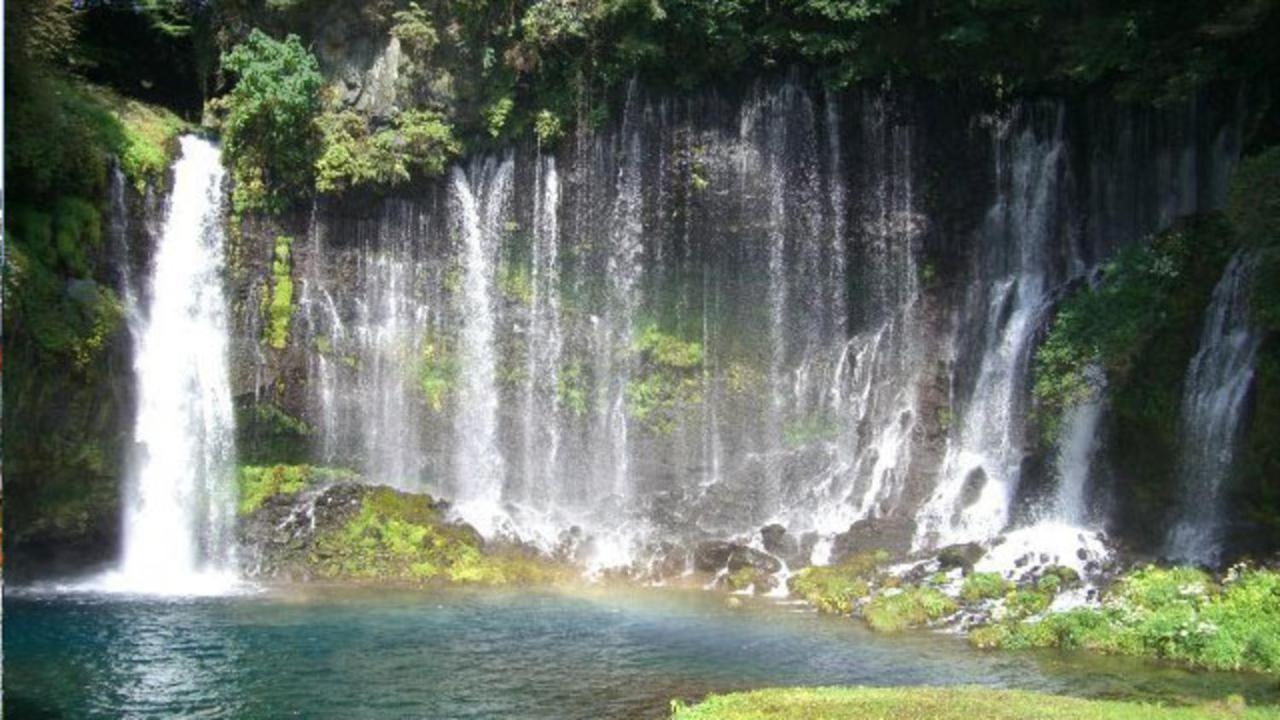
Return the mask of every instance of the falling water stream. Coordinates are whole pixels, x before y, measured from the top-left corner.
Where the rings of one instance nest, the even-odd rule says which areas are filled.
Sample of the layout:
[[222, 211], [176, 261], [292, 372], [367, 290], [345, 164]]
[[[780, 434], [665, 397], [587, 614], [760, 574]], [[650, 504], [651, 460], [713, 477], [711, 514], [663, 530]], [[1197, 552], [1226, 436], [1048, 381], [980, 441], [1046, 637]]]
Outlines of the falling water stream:
[[124, 522], [124, 547], [119, 569], [95, 581], [105, 588], [128, 592], [167, 594], [199, 594], [226, 590], [236, 576], [233, 528], [236, 498], [233, 476], [234, 425], [228, 367], [227, 303], [223, 290], [223, 171], [219, 149], [212, 142], [191, 136], [181, 138], [181, 156], [175, 165], [172, 191], [150, 273], [145, 310], [136, 316], [135, 379], [139, 403], [135, 422], [136, 460], [129, 474]]
[[1216, 563], [1222, 550], [1224, 515], [1224, 484], [1232, 468], [1246, 398], [1252, 384], [1255, 360], [1261, 337], [1250, 325], [1249, 295], [1255, 259], [1242, 252], [1231, 259], [1214, 291], [1205, 315], [1198, 349], [1187, 370], [1183, 394], [1180, 471], [1182, 486], [1180, 514], [1168, 537], [1167, 550], [1170, 556], [1181, 560]]

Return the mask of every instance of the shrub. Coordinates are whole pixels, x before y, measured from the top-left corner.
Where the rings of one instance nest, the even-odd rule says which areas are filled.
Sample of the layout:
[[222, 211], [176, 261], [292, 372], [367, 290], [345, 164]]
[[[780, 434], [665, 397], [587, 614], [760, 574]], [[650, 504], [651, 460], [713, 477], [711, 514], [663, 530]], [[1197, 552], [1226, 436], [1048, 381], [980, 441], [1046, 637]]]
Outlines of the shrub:
[[316, 161], [316, 189], [321, 192], [342, 192], [355, 187], [392, 187], [408, 181], [415, 175], [434, 176], [442, 173], [450, 160], [461, 152], [461, 145], [454, 138], [451, 128], [438, 113], [421, 110], [402, 111], [395, 119], [392, 126], [372, 133], [365, 119], [352, 110], [323, 113], [316, 122], [322, 138], [321, 151]]
[[1047, 441], [1055, 440], [1066, 409], [1092, 398], [1104, 376], [1113, 385], [1122, 385], [1129, 377], [1147, 343], [1164, 328], [1187, 314], [1179, 311], [1188, 299], [1207, 294], [1203, 277], [1215, 278], [1224, 258], [1222, 250], [1231, 233], [1219, 217], [1208, 217], [1162, 233], [1146, 244], [1126, 247], [1104, 266], [1101, 280], [1093, 287], [1085, 287], [1066, 299], [1059, 309], [1047, 338], [1036, 352], [1033, 394], [1036, 402], [1036, 415]]
[[225, 111], [221, 126], [227, 158], [235, 181], [233, 203], [236, 211], [259, 210], [277, 213], [310, 188], [318, 142], [314, 120], [320, 109], [320, 92], [323, 82], [315, 57], [303, 47], [297, 36], [290, 35], [280, 42], [255, 28], [244, 41], [222, 56], [222, 67], [236, 76], [236, 81], [230, 92], [218, 101], [216, 109]]

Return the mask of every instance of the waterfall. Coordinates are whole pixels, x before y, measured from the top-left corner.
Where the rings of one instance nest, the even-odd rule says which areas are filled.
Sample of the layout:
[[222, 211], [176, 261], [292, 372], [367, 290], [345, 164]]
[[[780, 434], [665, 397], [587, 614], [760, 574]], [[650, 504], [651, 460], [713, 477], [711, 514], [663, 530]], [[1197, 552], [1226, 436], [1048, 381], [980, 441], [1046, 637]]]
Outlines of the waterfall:
[[1232, 469], [1247, 397], [1252, 384], [1255, 359], [1261, 337], [1250, 325], [1249, 293], [1255, 260], [1242, 251], [1231, 259], [1215, 288], [1204, 318], [1198, 349], [1191, 361], [1185, 378], [1181, 412], [1181, 453], [1179, 474], [1182, 490], [1178, 517], [1168, 536], [1166, 552], [1175, 559], [1214, 564], [1221, 559], [1225, 521], [1224, 487]]
[[454, 167], [451, 180], [458, 233], [462, 241], [462, 288], [459, 299], [459, 313], [462, 324], [459, 351], [459, 409], [455, 422], [456, 442], [454, 460], [456, 499], [461, 513], [485, 532], [492, 532], [497, 518], [502, 516], [504, 465], [498, 442], [498, 421], [499, 399], [496, 377], [496, 367], [494, 278], [502, 223], [512, 179], [512, 160], [508, 159], [477, 164], [473, 169], [472, 178], [460, 167]]
[[[1027, 429], [1031, 359], [1054, 306], [1070, 285], [1116, 248], [1158, 228], [1170, 212], [1211, 206], [1219, 197], [1219, 142], [1192, 127], [1188, 113], [1114, 113], [1104, 123], [1066, 103], [1023, 104], [1003, 119], [979, 118], [964, 135], [989, 133], [989, 153], [935, 142], [938, 125], [914, 120], [930, 99], [886, 88], [822, 94], [794, 73], [757, 83], [740, 99], [713, 93], [662, 99], [631, 82], [618, 118], [577, 134], [553, 152], [533, 146], [475, 156], [434, 183], [360, 207], [322, 198], [295, 256], [300, 287], [298, 341], [306, 347], [304, 419], [317, 427], [316, 450], [329, 463], [358, 465], [369, 479], [441, 494], [483, 533], [511, 533], [551, 549], [575, 526], [590, 564], [627, 564], [659, 544], [688, 545], [707, 538], [749, 537], [765, 524], [780, 523], [812, 559], [826, 559], [839, 534], [870, 529], [865, 542], [922, 546], [993, 538], [1018, 516], [1088, 527], [1089, 464], [1100, 407], [1073, 413], [1057, 459], [1058, 492], [1038, 513], [1016, 506], [1024, 468], [1042, 468]], [[688, 366], [656, 360], [654, 335], [668, 352], [697, 351]], [[964, 205], [948, 201], [953, 171], [965, 179]], [[1072, 133], [1087, 125], [1089, 146], [1071, 146]], [[1140, 159], [1160, 156], [1170, 179]], [[977, 155], [991, 158], [987, 166], [961, 165]]]
[[994, 152], [997, 197], [983, 224], [978, 279], [970, 291], [971, 303], [978, 311], [969, 331], [978, 335], [981, 361], [968, 403], [959, 414], [959, 432], [949, 441], [939, 486], [922, 511], [914, 544], [918, 547], [992, 538], [1005, 527], [1020, 479], [1024, 448], [1024, 422], [1028, 373], [1033, 339], [1051, 306], [1053, 283], [1053, 246], [1057, 204], [1063, 201], [1061, 180], [1064, 173], [1063, 110], [1058, 107], [1052, 137], [1040, 139], [1033, 125], [1024, 126], [1008, 138], [1008, 127], [997, 129]]
[[228, 368], [227, 302], [223, 292], [222, 169], [218, 147], [193, 135], [181, 138], [181, 157], [175, 165], [173, 189], [150, 274], [149, 300], [138, 321], [135, 367], [138, 403], [134, 434], [139, 449], [136, 465], [129, 474], [122, 563], [118, 572], [107, 579], [110, 588], [133, 592], [182, 594], [222, 589], [235, 575], [234, 525], [236, 497], [234, 478], [234, 426]]
[[521, 500], [545, 512], [553, 503], [563, 503], [571, 499], [557, 489], [560, 441], [561, 411], [558, 392], [563, 332], [560, 313], [559, 236], [560, 183], [555, 157], [540, 158], [535, 168], [530, 313], [527, 332], [526, 369], [522, 441], [523, 445], [523, 485]]
[[1055, 463], [1058, 485], [1054, 500], [1052, 514], [1055, 519], [1079, 527], [1089, 522], [1090, 516], [1087, 491], [1089, 476], [1098, 447], [1098, 426], [1103, 413], [1104, 405], [1101, 398], [1089, 400], [1071, 408], [1068, 412], [1063, 424], [1064, 430], [1058, 444]]

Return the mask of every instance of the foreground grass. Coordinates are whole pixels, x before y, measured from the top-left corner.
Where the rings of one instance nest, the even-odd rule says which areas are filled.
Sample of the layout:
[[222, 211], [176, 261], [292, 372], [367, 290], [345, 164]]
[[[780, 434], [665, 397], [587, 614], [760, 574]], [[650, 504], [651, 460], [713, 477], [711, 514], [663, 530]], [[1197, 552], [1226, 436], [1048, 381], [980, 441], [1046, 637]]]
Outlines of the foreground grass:
[[858, 688], [829, 687], [772, 689], [710, 697], [696, 706], [676, 709], [672, 720], [972, 720], [1189, 720], [1225, 718], [1280, 719], [1280, 708], [1245, 708], [1242, 701], [1236, 700], [1197, 707], [1170, 708], [1145, 704], [1089, 700], [1010, 690], [996, 690], [970, 687]]

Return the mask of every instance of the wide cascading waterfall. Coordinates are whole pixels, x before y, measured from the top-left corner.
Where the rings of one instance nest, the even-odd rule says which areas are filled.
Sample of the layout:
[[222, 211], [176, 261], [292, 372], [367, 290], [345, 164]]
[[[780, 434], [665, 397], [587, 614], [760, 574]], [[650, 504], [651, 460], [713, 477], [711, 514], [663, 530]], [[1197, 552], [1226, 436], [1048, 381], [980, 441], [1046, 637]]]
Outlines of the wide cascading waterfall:
[[1255, 259], [1241, 252], [1232, 258], [1215, 288], [1203, 321], [1198, 350], [1191, 360], [1184, 383], [1181, 419], [1182, 455], [1180, 459], [1181, 507], [1167, 540], [1166, 553], [1175, 559], [1215, 564], [1221, 559], [1225, 523], [1224, 492], [1235, 458], [1245, 403], [1253, 380], [1255, 359], [1261, 339], [1250, 324], [1249, 294]]
[[236, 496], [234, 478], [234, 425], [228, 367], [227, 303], [223, 288], [222, 169], [219, 149], [207, 140], [188, 135], [181, 139], [181, 156], [174, 168], [173, 188], [151, 271], [145, 311], [139, 315], [135, 364], [138, 405], [134, 436], [138, 445], [136, 465], [130, 473], [124, 520], [124, 547], [120, 569], [106, 581], [112, 589], [151, 593], [198, 593], [225, 588], [235, 575], [234, 525]]
[[[556, 151], [530, 146], [471, 159], [439, 182], [359, 208], [330, 199], [316, 203], [308, 238], [294, 242], [301, 302], [292, 341], [306, 348], [306, 417], [325, 462], [355, 465], [368, 479], [441, 494], [477, 528], [579, 553], [594, 565], [617, 565], [717, 537], [763, 542], [762, 525], [778, 523], [791, 535], [795, 559], [832, 560], [862, 542], [904, 547], [992, 538], [1016, 518], [1092, 527], [1090, 459], [1105, 406], [1083, 409], [1052, 473], [1060, 491], [1035, 494], [1043, 509], [1016, 507], [1035, 444], [1028, 424], [1031, 358], [1061, 296], [1117, 247], [1161, 226], [1169, 214], [1215, 206], [1226, 151], [1194, 114], [1101, 116], [1061, 103], [1028, 104], [965, 131], [991, 137], [986, 149], [962, 154], [988, 162], [964, 167], [976, 204], [957, 209], [922, 171], [960, 156], [958, 149], [930, 143], [936, 124], [918, 120], [929, 100], [889, 89], [818, 93], [793, 74], [745, 87], [741, 95], [654, 96], [631, 83], [616, 121], [567, 139]], [[1072, 148], [1083, 125], [1122, 139]], [[1171, 182], [1130, 156], [1166, 157]], [[1122, 207], [1107, 200], [1121, 188], [1133, 198]], [[1125, 183], [1094, 171], [1110, 167]]]

